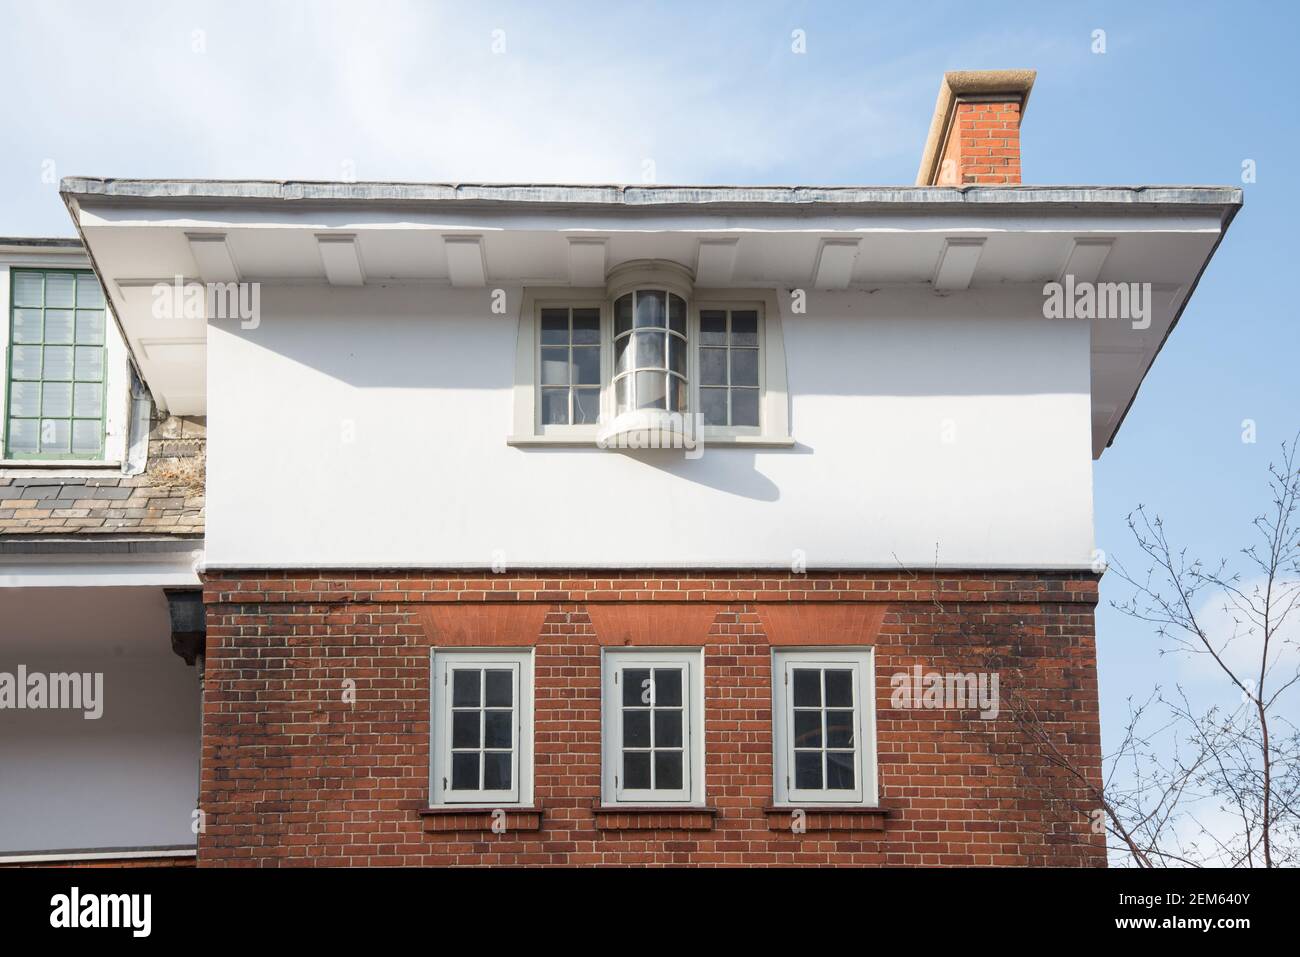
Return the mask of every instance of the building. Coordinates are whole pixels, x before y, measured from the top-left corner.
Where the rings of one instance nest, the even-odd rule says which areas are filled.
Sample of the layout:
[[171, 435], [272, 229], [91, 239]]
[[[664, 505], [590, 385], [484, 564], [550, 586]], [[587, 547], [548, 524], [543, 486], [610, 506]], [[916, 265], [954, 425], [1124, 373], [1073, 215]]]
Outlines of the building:
[[[1032, 707], [1065, 756], [1095, 782], [1101, 763], [1093, 615], [1101, 566], [1093, 541], [1091, 476], [1242, 200], [1237, 188], [1022, 186], [1018, 134], [1032, 72], [946, 74], [915, 187], [663, 187], [64, 179], [61, 192], [108, 301], [107, 353], [119, 418], [105, 412], [102, 462], [6, 461], [0, 503], [8, 583], [5, 658], [37, 629], [43, 647], [76, 647], [111, 613], [99, 599], [123, 589], [142, 615], [137, 634], [168, 677], [124, 693], [105, 670], [105, 719], [118, 695], [177, 723], [154, 721], [114, 747], [153, 750], [175, 793], [155, 803], [125, 788], [111, 801], [148, 839], [95, 829], [0, 825], [13, 851], [176, 852], [175, 825], [195, 829], [199, 864], [1104, 864], [1104, 840], [1091, 830], [1092, 794], [1035, 759], [1009, 701]], [[0, 793], [42, 823], [47, 791], [93, 779], [66, 768], [94, 738], [79, 715], [46, 750], [30, 713], [13, 748], [34, 772]], [[154, 463], [206, 442], [205, 491], [180, 492]], [[123, 510], [76, 498], [68, 484], [108, 477]], [[167, 762], [152, 738], [174, 733], [179, 757]], [[11, 398], [8, 436], [32, 434]], [[201, 765], [197, 808], [180, 793]], [[21, 306], [5, 306], [13, 355]], [[52, 495], [86, 516], [41, 507]]]

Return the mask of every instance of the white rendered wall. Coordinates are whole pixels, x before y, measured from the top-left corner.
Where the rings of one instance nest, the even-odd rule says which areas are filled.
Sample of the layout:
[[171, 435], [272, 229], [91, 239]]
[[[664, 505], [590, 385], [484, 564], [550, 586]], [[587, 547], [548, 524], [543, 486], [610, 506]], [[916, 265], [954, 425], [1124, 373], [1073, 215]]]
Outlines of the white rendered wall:
[[488, 566], [499, 551], [508, 567], [789, 566], [795, 549], [805, 553], [808, 567], [967, 567], [1078, 568], [1091, 562], [1092, 540], [1088, 330], [1086, 323], [1035, 319], [1032, 308], [1001, 313], [980, 296], [821, 294], [807, 315], [784, 320], [794, 450], [707, 448], [702, 458], [687, 461], [680, 452], [628, 453], [591, 449], [510, 447], [516, 322], [485, 311], [486, 292], [423, 287], [263, 287], [261, 324], [255, 330], [222, 321], [209, 324], [208, 566]]
[[197, 802], [199, 755], [199, 692], [196, 671], [171, 651], [168, 611], [162, 590], [156, 587], [0, 588], [0, 671], [14, 674], [21, 663], [30, 672], [103, 672], [103, 713], [99, 719], [86, 720], [80, 711], [0, 709], [0, 854], [71, 849], [194, 845], [190, 814]]

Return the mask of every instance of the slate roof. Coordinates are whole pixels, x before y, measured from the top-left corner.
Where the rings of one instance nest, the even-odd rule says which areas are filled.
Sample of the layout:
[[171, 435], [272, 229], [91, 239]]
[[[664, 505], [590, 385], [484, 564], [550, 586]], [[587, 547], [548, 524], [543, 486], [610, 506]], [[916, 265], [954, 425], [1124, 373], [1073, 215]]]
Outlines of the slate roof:
[[74, 478], [34, 477], [0, 477], [0, 536], [29, 535], [90, 535], [107, 533], [116, 535], [136, 533], [202, 537], [204, 529], [204, 498], [203, 493], [184, 486], [156, 484], [155, 479], [146, 473], [136, 476]]

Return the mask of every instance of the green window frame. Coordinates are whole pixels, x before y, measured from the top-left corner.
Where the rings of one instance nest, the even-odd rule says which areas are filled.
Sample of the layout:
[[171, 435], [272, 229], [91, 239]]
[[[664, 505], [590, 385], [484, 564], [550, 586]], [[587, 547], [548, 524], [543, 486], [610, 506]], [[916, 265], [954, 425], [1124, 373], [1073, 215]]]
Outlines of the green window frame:
[[4, 435], [4, 455], [13, 460], [98, 460], [104, 457], [107, 380], [106, 313], [103, 292], [92, 270], [11, 268]]

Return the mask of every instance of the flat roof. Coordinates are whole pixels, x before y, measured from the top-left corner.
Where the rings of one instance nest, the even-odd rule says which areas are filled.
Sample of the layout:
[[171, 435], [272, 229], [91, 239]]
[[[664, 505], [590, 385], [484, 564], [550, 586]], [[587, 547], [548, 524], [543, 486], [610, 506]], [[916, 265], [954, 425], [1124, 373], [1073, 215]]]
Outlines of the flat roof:
[[183, 204], [261, 205], [278, 203], [377, 205], [506, 205], [619, 208], [714, 207], [722, 208], [793, 207], [905, 208], [909, 207], [1043, 205], [1102, 207], [1162, 206], [1240, 207], [1244, 191], [1234, 186], [997, 186], [977, 185], [954, 187], [882, 186], [780, 186], [367, 182], [338, 182], [301, 180], [134, 179], [67, 177], [60, 182], [64, 197], [96, 198], [107, 202], [157, 200]]

